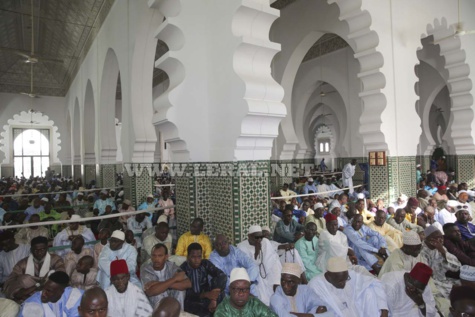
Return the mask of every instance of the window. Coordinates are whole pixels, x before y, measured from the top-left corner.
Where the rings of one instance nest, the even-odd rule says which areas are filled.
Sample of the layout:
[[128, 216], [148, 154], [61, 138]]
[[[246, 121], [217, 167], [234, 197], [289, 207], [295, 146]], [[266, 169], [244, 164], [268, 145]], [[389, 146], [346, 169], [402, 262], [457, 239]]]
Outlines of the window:
[[49, 137], [50, 133], [49, 129], [33, 129], [13, 128], [13, 152], [14, 170], [15, 176], [19, 177], [23, 176], [27, 178], [31, 176], [44, 176], [44, 173], [49, 165], [50, 161], [50, 146]]
[[322, 153], [330, 153], [330, 144], [329, 140], [321, 140], [319, 141], [318, 142], [319, 146], [318, 144], [319, 152]]

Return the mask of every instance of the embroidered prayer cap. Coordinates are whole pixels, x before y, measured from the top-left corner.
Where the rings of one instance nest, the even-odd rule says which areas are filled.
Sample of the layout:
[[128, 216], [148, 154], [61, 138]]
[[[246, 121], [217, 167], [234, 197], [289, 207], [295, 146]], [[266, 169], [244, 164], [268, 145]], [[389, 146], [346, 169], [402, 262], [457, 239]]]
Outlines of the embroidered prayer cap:
[[295, 276], [299, 278], [301, 277], [302, 271], [302, 270], [299, 264], [296, 263], [292, 263], [288, 262], [290, 263], [285, 263], [282, 265], [282, 269], [281, 274], [287, 274]]
[[463, 280], [475, 282], [475, 267], [467, 265], [463, 265], [460, 270], [460, 279], [464, 279]]
[[431, 225], [425, 229], [424, 232], [426, 238], [427, 238], [432, 234], [435, 232], [438, 232], [442, 234], [442, 233], [436, 226], [432, 225]]
[[111, 238], [115, 238], [123, 241], [125, 240], [125, 234], [124, 232], [119, 230], [116, 230], [112, 233]]
[[157, 224], [161, 222], [168, 223], [168, 219], [166, 215], [162, 215], [158, 218], [157, 223]]
[[81, 219], [82, 219], [80, 215], [75, 215], [75, 214], [71, 216], [70, 220], [81, 221]]
[[327, 213], [324, 218], [326, 222], [328, 222], [337, 220], [337, 216], [331, 213]]
[[91, 197], [94, 198], [95, 197], [94, 194], [91, 193], [90, 195], [89, 193], [87, 197]]
[[49, 202], [48, 198], [44, 197], [40, 200], [44, 202]]
[[419, 262], [413, 267], [409, 274], [413, 279], [418, 281], [425, 285], [427, 285], [429, 280], [432, 275], [433, 272], [431, 268], [427, 265], [423, 263]]
[[153, 198], [155, 197], [151, 194], [147, 195], [147, 198]]
[[262, 231], [269, 231], [270, 232], [271, 231], [269, 226], [262, 226]]
[[357, 196], [358, 199], [364, 199], [365, 198], [365, 194], [361, 193], [358, 193]]
[[448, 200], [446, 204], [447, 206], [451, 207], [455, 207], [459, 205], [460, 203], [461, 205], [461, 203], [455, 200]]
[[415, 197], [411, 197], [410, 199], [409, 197], [408, 203], [407, 201], [408, 206], [413, 207], [417, 207], [419, 206], [419, 202]]
[[115, 260], [111, 262], [110, 267], [110, 276], [112, 277], [121, 274], [128, 274], [129, 272], [128, 265], [127, 267], [127, 262], [123, 259], [118, 259], [120, 260]]
[[400, 200], [403, 201], [407, 201], [408, 199], [408, 197], [404, 194], [401, 193], [399, 197]]
[[106, 195], [109, 193], [106, 191], [108, 190], [104, 189], [99, 193]]
[[262, 230], [261, 226], [257, 225], [252, 225], [249, 227], [248, 234], [252, 234], [258, 232], [262, 232]]
[[315, 204], [314, 207], [315, 209], [322, 208], [324, 207], [322, 203], [319, 202]]
[[131, 201], [127, 199], [126, 198], [123, 202], [123, 204], [125, 204], [129, 206], [131, 205]]
[[417, 163], [416, 168], [421, 167], [421, 164], [418, 164]]
[[329, 272], [336, 273], [348, 271], [348, 265], [345, 258], [340, 257], [331, 257], [327, 262], [327, 271]]
[[421, 245], [421, 243], [422, 243], [419, 235], [417, 232], [410, 230], [412, 231], [405, 231], [403, 234], [403, 244], [412, 246], [415, 245]]
[[250, 278], [245, 268], [235, 268], [231, 271], [230, 278], [230, 284], [238, 280], [244, 280], [250, 282]]
[[307, 182], [312, 182], [315, 180], [311, 177], [309, 178], [308, 178]]
[[84, 196], [84, 193], [82, 192], [80, 192], [76, 195], [79, 196]]

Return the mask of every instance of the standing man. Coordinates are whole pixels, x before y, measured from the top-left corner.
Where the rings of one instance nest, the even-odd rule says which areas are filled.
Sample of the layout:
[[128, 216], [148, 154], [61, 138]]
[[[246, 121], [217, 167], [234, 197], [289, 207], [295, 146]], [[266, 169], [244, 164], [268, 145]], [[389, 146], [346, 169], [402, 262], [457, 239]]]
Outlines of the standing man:
[[349, 194], [352, 194], [354, 191], [353, 186], [353, 182], [352, 177], [354, 176], [355, 172], [355, 168], [357, 161], [356, 159], [352, 159], [351, 162], [345, 165], [342, 171], [342, 175], [343, 187], [348, 187], [349, 189]]

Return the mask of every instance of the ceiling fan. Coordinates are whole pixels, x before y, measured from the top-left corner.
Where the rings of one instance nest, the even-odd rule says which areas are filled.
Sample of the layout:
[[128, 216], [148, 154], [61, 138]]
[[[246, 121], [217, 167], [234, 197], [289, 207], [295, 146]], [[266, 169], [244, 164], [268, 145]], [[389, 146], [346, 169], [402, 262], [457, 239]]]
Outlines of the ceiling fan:
[[457, 23], [455, 26], [455, 31], [454, 33], [450, 35], [437, 40], [438, 41], [433, 41], [432, 44], [437, 44], [449, 38], [455, 37], [459, 37], [467, 35], [475, 34], [475, 30], [465, 30], [464, 28], [464, 24], [460, 19], [460, 0], [458, 0], [457, 4], [458, 6], [458, 16]]
[[33, 109], [29, 109], [28, 112], [29, 114], [30, 112], [30, 121], [18, 121], [22, 123], [32, 124], [30, 125], [36, 124], [40, 124], [40, 122], [38, 121], [33, 121], [33, 114], [36, 113], [37, 113], [37, 111]]

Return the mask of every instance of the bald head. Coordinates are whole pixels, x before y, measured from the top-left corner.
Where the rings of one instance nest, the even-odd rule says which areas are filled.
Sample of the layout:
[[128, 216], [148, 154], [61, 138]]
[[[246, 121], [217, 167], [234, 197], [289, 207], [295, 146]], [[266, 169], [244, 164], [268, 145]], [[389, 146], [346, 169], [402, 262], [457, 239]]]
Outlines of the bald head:
[[84, 292], [84, 293], [81, 299], [80, 305], [78, 308], [79, 315], [82, 317], [88, 317], [93, 316], [106, 317], [108, 310], [108, 302], [106, 294], [103, 289], [99, 288], [100, 287], [95, 287]]
[[179, 317], [181, 308], [179, 303], [175, 298], [171, 297], [165, 297], [160, 303], [154, 312], [152, 316], [153, 317]]

